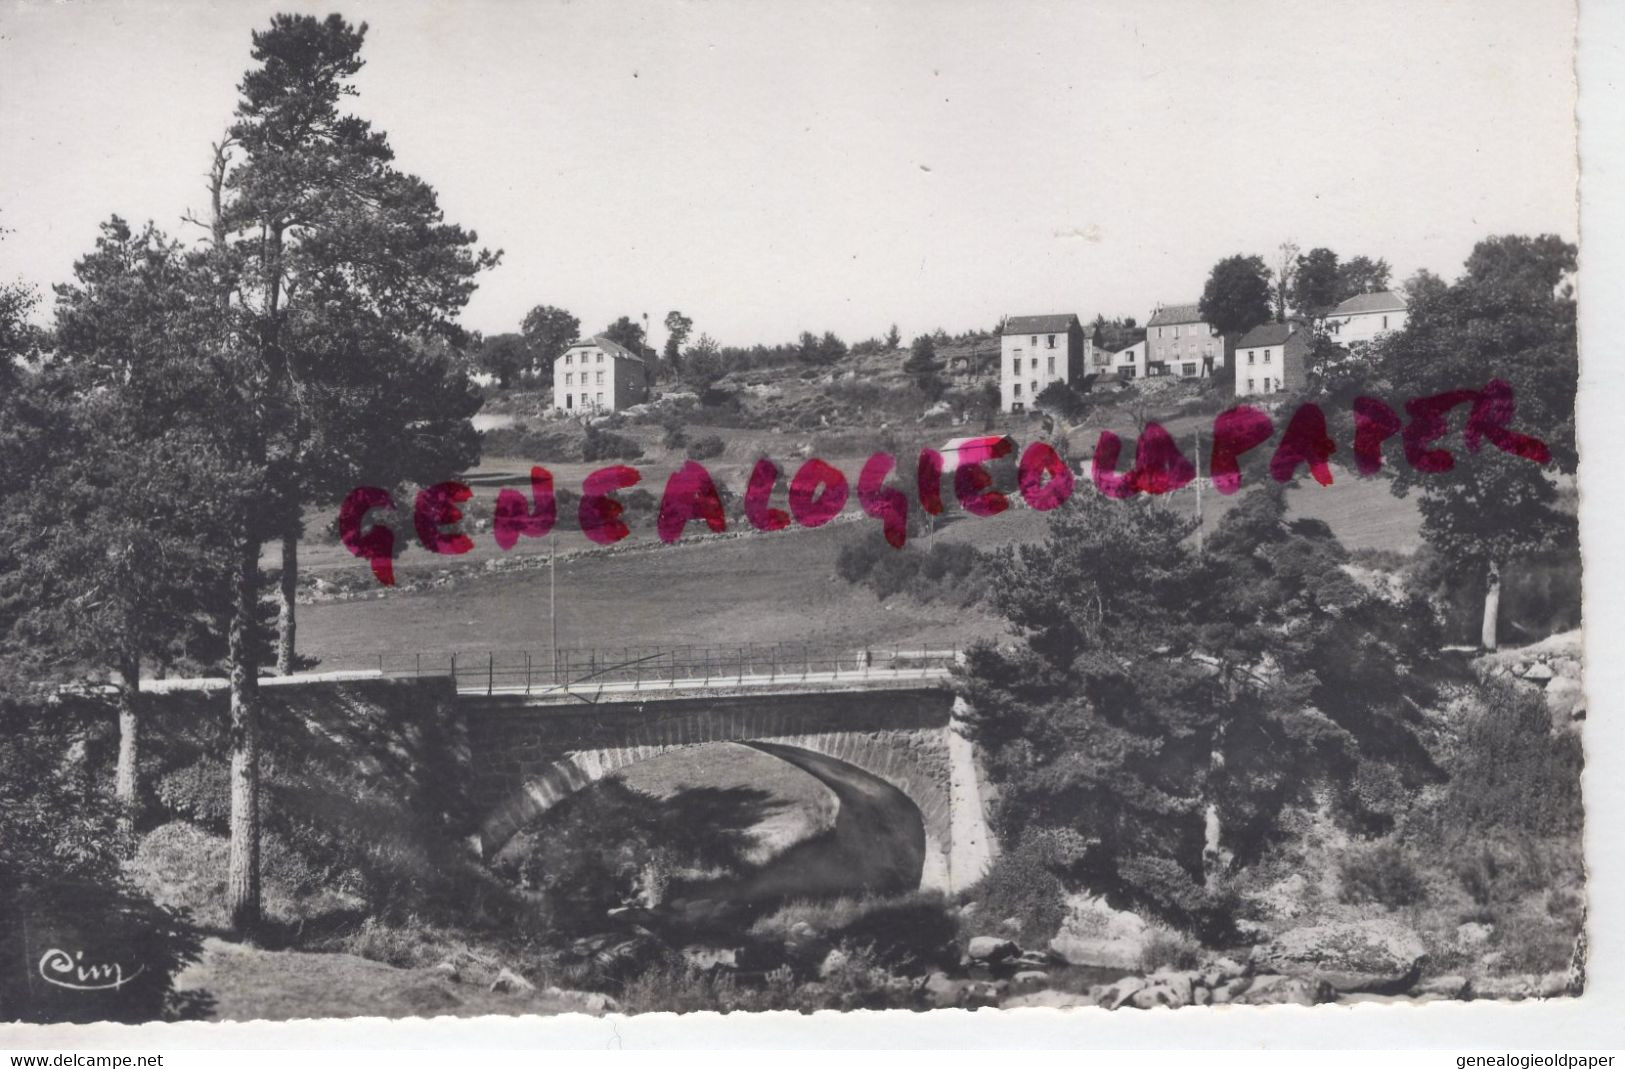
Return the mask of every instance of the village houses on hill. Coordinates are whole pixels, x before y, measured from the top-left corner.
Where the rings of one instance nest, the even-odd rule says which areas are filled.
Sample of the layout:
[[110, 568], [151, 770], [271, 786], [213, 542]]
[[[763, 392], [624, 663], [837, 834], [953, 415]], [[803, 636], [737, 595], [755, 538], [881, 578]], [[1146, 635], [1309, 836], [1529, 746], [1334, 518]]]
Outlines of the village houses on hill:
[[572, 413], [600, 413], [614, 411], [646, 401], [649, 396], [652, 375], [644, 359], [624, 346], [601, 334], [590, 339], [575, 342], [554, 360], [553, 379], [556, 409]]
[[[1265, 323], [1246, 333], [1235, 345], [1235, 397], [1299, 391], [1308, 385], [1306, 359], [1314, 340], [1310, 325], [1294, 319], [1284, 323]], [[1357, 294], [1346, 299], [1320, 319], [1317, 327], [1345, 351], [1357, 349], [1404, 327], [1408, 311], [1404, 296], [1392, 290]]]

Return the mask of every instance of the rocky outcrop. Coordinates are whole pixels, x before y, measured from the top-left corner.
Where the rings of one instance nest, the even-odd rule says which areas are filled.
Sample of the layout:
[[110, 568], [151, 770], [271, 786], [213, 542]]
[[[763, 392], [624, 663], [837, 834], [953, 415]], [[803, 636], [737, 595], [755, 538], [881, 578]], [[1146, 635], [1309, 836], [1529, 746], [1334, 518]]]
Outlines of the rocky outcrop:
[[967, 956], [972, 963], [995, 964], [1022, 956], [1022, 949], [1012, 940], [991, 936], [977, 936], [970, 940], [967, 947]]
[[1255, 948], [1250, 959], [1254, 971], [1283, 974], [1328, 983], [1338, 991], [1389, 994], [1407, 991], [1419, 981], [1426, 950], [1418, 934], [1390, 920], [1330, 923], [1292, 929]]
[[503, 967], [489, 986], [489, 990], [497, 993], [528, 992], [534, 990], [534, 984], [509, 968]]
[[1068, 964], [1103, 968], [1138, 969], [1154, 930], [1143, 918], [1131, 912], [1114, 909], [1100, 897], [1077, 893], [1068, 898], [1066, 915], [1060, 931], [1050, 942], [1049, 949]]
[[1509, 678], [1544, 691], [1555, 729], [1572, 726], [1586, 717], [1586, 703], [1583, 691], [1580, 632], [1571, 631], [1549, 637], [1532, 645], [1486, 654], [1473, 663], [1483, 676]]

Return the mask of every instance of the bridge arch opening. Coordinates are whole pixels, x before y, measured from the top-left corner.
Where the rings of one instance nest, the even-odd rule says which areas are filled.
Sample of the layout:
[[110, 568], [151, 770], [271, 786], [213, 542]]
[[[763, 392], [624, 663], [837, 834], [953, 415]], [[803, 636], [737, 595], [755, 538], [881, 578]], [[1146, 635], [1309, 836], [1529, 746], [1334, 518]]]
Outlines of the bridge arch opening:
[[[800, 836], [756, 862], [713, 880], [685, 881], [676, 904], [683, 898], [737, 904], [944, 886], [946, 857], [941, 842], [930, 831], [924, 810], [902, 785], [857, 763], [801, 745], [765, 740], [737, 740], [736, 744], [802, 772], [831, 796], [833, 811], [824, 820], [801, 820]], [[662, 747], [643, 755], [577, 751], [530, 776], [487, 818], [480, 835], [482, 855], [497, 860], [518, 831], [533, 827], [562, 802], [594, 784], [659, 758], [716, 744], [692, 743]], [[737, 830], [719, 826], [719, 836]]]

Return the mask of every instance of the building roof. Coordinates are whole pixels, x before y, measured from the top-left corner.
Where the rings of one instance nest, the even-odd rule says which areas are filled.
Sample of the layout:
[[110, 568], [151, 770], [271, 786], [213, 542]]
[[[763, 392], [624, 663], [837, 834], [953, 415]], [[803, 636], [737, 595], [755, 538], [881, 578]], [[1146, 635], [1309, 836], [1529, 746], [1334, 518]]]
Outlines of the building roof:
[[1068, 331], [1074, 326], [1082, 326], [1076, 314], [1049, 314], [1051, 315], [1011, 316], [1006, 319], [1002, 335], [1012, 335], [1050, 333], [1059, 333]]
[[1204, 322], [1199, 311], [1199, 303], [1159, 305], [1146, 325], [1151, 327]]
[[1298, 324], [1290, 322], [1283, 323], [1271, 322], [1255, 327], [1244, 335], [1236, 344], [1237, 349], [1262, 347], [1280, 345], [1295, 335], [1307, 336], [1308, 332]]
[[1355, 295], [1340, 303], [1329, 315], [1345, 315], [1391, 311], [1403, 311], [1406, 307], [1406, 302], [1403, 296], [1394, 291], [1381, 291]]
[[588, 339], [577, 340], [567, 348], [571, 350], [587, 347], [597, 347], [613, 358], [634, 361], [641, 364], [645, 362], [643, 357], [604, 335], [600, 334]]

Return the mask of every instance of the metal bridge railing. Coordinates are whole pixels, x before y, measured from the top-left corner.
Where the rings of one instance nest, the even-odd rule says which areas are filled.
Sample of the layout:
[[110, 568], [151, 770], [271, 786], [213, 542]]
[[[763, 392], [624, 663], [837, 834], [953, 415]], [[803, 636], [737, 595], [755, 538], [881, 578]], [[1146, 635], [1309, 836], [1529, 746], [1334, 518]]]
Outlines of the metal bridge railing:
[[892, 646], [848, 647], [779, 643], [726, 647], [686, 645], [567, 649], [552, 651], [507, 650], [465, 651], [436, 654], [379, 654], [375, 665], [381, 675], [397, 678], [450, 676], [460, 691], [493, 693], [542, 693], [567, 689], [655, 690], [894, 678], [923, 678], [937, 675], [957, 660], [961, 650]]

